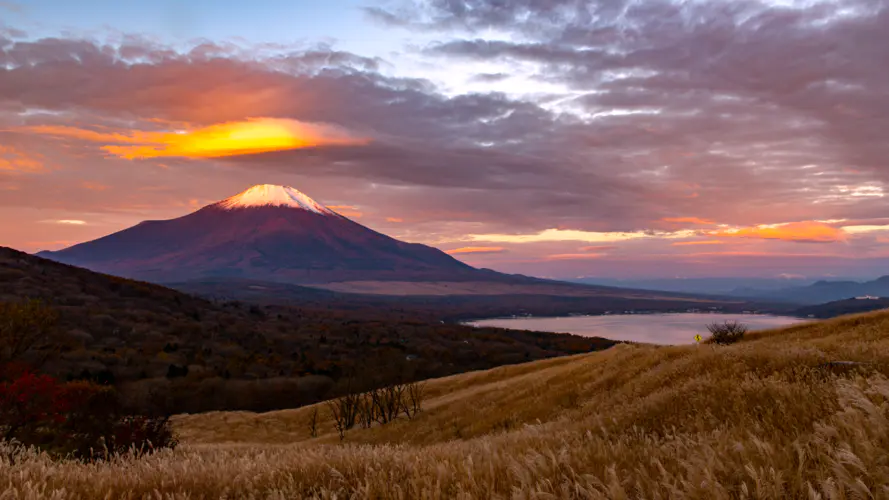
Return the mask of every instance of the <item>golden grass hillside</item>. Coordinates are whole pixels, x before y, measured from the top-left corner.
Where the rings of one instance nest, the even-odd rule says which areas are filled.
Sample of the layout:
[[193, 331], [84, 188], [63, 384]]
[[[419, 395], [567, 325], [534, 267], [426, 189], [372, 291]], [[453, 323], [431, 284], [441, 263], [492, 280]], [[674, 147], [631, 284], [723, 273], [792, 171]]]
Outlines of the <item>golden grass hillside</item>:
[[[181, 416], [174, 421], [185, 445], [141, 460], [121, 458], [102, 464], [53, 463], [44, 457], [23, 453], [0, 457], [0, 498], [332, 498], [635, 498], [658, 499], [799, 498], [822, 499], [889, 498], [889, 313], [875, 313], [751, 335], [736, 346], [664, 347], [622, 345], [602, 352], [517, 365], [430, 381], [424, 412], [416, 419], [348, 433], [342, 445], [328, 421], [317, 439], [309, 439], [308, 408], [260, 414], [222, 413]], [[857, 365], [829, 364], [838, 361], [855, 361]]]

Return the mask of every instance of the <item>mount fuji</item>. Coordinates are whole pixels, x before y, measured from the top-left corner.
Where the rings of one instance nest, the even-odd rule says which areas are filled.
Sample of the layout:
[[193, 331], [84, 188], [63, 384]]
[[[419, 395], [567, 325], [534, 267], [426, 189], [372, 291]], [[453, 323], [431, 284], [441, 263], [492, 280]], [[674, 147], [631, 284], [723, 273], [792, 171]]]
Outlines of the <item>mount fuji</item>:
[[473, 268], [432, 247], [402, 242], [372, 230], [336, 213], [291, 186], [256, 185], [237, 195], [207, 206], [191, 214], [171, 220], [145, 222], [116, 233], [58, 251], [40, 252], [41, 257], [113, 275], [161, 283], [167, 283], [213, 278], [232, 278], [295, 283], [326, 283], [348, 280], [442, 280], [455, 281], [492, 278], [506, 275]]

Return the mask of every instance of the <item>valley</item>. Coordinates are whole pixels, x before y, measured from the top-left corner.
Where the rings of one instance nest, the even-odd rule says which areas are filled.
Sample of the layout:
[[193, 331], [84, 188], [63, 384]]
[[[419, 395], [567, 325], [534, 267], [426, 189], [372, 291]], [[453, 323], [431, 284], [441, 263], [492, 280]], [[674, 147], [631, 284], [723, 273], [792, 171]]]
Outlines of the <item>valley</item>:
[[[159, 422], [170, 439], [163, 447], [90, 464], [0, 444], [0, 493], [31, 498], [63, 491], [64, 498], [118, 497], [217, 497], [495, 498], [520, 490], [558, 497], [710, 497], [758, 488], [774, 497], [797, 496], [848, 465], [831, 439], [856, 453], [860, 469], [877, 467], [882, 439], [880, 422], [861, 431], [864, 419], [889, 418], [878, 406], [886, 393], [888, 312], [775, 328], [810, 316], [827, 317], [858, 307], [881, 307], [879, 299], [808, 306], [783, 301], [569, 283], [473, 268], [433, 248], [403, 243], [361, 227], [288, 187], [259, 186], [175, 220], [145, 224], [64, 250], [35, 256], [0, 246], [0, 304], [19, 304], [46, 319], [47, 342], [25, 349], [18, 360], [63, 383], [60, 390], [116, 391], [124, 422]], [[738, 319], [753, 330], [723, 346], [714, 339], [687, 346], [700, 322]], [[775, 472], [772, 476], [739, 476], [736, 471], [752, 465]], [[870, 488], [880, 488], [885, 476], [876, 474]], [[800, 447], [820, 460], [799, 459]], [[859, 484], [843, 478], [844, 489]]]
[[[366, 498], [507, 497], [518, 490], [559, 497], [729, 498], [741, 491], [757, 491], [762, 498], [803, 498], [815, 494], [828, 496], [837, 491], [880, 491], [889, 486], [882, 470], [887, 428], [886, 404], [889, 357], [889, 314], [876, 313], [752, 334], [739, 344], [727, 347], [665, 347], [618, 345], [602, 352], [557, 358], [432, 380], [427, 383], [427, 402], [417, 418], [348, 432], [342, 445], [328, 419], [322, 420], [318, 437], [311, 438], [308, 423], [313, 407], [267, 413], [223, 412], [178, 416], [173, 421], [184, 445], [139, 460], [121, 459], [98, 465], [49, 462], [46, 458], [26, 453], [0, 469], [0, 479], [6, 492], [64, 492], [67, 498], [83, 499], [107, 496], [188, 496], [192, 498], [341, 496]], [[858, 362], [857, 367], [830, 362]]]
[[286, 0], [224, 1], [0, 0], [0, 500], [889, 500], [889, 70], [889, 0]]

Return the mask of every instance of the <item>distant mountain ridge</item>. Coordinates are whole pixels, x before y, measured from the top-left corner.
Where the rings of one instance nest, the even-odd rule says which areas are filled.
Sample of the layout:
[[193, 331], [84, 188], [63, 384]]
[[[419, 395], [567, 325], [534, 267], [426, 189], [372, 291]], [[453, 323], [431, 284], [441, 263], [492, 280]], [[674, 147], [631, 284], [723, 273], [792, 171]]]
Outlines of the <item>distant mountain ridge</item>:
[[844, 300], [862, 296], [889, 297], [889, 276], [883, 276], [874, 280], [862, 282], [852, 281], [831, 281], [821, 280], [807, 286], [785, 288], [777, 290], [741, 289], [733, 291], [733, 295], [759, 299], [774, 300], [804, 304], [818, 304]]
[[699, 294], [718, 295], [726, 296], [735, 294], [740, 289], [772, 290], [811, 284], [815, 280], [798, 277], [764, 278], [746, 277], [701, 277], [679, 278], [638, 278], [616, 279], [589, 277], [584, 277], [567, 280], [577, 283], [606, 286]]
[[821, 319], [830, 318], [842, 315], [869, 312], [889, 308], [889, 298], [877, 298], [870, 297], [866, 298], [854, 298], [835, 301], [814, 305], [809, 305], [792, 311], [793, 314], [802, 317], [808, 317]]
[[339, 214], [289, 186], [258, 185], [230, 198], [207, 206], [186, 216], [164, 221], [146, 221], [119, 232], [58, 251], [39, 252], [39, 256], [109, 274], [161, 283], [197, 279], [225, 277], [296, 283], [324, 283], [348, 279], [393, 280], [495, 278], [506, 275], [476, 269], [435, 248], [420, 244], [402, 242], [361, 225]]

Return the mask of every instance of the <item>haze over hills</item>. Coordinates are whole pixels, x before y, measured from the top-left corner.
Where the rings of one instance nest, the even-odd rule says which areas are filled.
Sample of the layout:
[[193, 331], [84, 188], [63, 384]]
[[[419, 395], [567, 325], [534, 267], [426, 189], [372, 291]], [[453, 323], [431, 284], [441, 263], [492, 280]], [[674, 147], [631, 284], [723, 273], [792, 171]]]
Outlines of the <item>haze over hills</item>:
[[736, 296], [755, 298], [766, 300], [774, 300], [804, 304], [817, 304], [855, 298], [863, 296], [889, 297], [889, 276], [883, 276], [874, 280], [862, 282], [854, 281], [819, 281], [807, 286], [792, 287], [773, 290], [751, 289], [737, 289], [732, 294]]
[[724, 277], [665, 278], [635, 279], [614, 279], [595, 277], [584, 277], [568, 280], [574, 282], [579, 283], [618, 287], [669, 291], [687, 293], [722, 295], [733, 295], [740, 289], [776, 290], [796, 286], [804, 286], [812, 283], [816, 280], [791, 276], [790, 277], [768, 278]]

